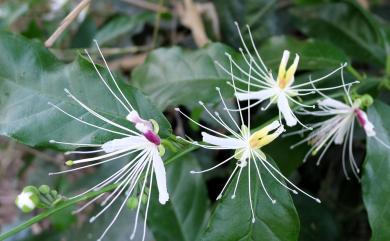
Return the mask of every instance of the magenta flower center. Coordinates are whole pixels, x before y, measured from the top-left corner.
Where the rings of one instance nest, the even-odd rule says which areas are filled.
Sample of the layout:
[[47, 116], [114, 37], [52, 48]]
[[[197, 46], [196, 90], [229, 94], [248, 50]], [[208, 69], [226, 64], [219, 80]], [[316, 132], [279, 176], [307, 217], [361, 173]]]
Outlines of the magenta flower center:
[[149, 130], [145, 132], [144, 135], [147, 140], [158, 146], [159, 144], [160, 146], [161, 141], [160, 137], [152, 131], [150, 130]]
[[363, 111], [362, 111], [359, 109], [355, 109], [355, 112], [360, 125], [364, 127], [366, 124], [366, 119], [365, 119]]

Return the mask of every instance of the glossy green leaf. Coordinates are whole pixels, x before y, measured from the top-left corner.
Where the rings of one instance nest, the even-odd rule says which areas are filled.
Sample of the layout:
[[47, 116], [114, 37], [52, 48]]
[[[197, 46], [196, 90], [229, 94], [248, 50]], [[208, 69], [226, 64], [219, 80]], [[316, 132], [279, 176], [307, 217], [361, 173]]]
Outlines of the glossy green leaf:
[[354, 1], [343, 1], [332, 3], [324, 3], [311, 6], [301, 7], [293, 9], [293, 14], [297, 17], [296, 26], [309, 36], [319, 38], [333, 43], [345, 51], [350, 56], [360, 62], [373, 62], [377, 64], [384, 64], [385, 60], [385, 54], [382, 34], [378, 24], [373, 17]]
[[216, 43], [205, 46], [205, 48], [194, 51], [186, 51], [178, 47], [157, 49], [150, 54], [145, 61], [145, 63], [134, 70], [132, 75], [132, 79], [136, 85], [147, 94], [160, 109], [164, 109], [169, 106], [174, 106], [182, 104], [194, 104], [201, 100], [206, 103], [215, 101], [219, 98], [215, 87], [221, 87], [223, 92], [226, 93], [232, 88], [227, 88], [226, 82], [230, 77], [224, 73], [223, 70], [214, 63], [216, 60], [224, 66], [229, 66], [228, 58], [225, 55], [225, 51], [234, 55], [238, 55], [223, 44]]
[[144, 12], [135, 14], [129, 16], [124, 15], [115, 17], [102, 27], [96, 34], [95, 38], [101, 46], [102, 45], [126, 33], [131, 35], [137, 33], [142, 30], [142, 28], [145, 23], [154, 19], [154, 14], [149, 12]]
[[[99, 143], [118, 136], [83, 124], [67, 116], [49, 105], [48, 101], [56, 104], [70, 113], [88, 122], [104, 127], [117, 130], [113, 127], [91, 116], [80, 106], [66, 95], [63, 88], [68, 88], [72, 93], [94, 110], [112, 120], [132, 128], [125, 119], [127, 112], [114, 98], [104, 85], [93, 68], [92, 64], [82, 57], [77, 58], [73, 63], [64, 64], [59, 61], [46, 49], [39, 43], [11, 34], [3, 32], [0, 35], [0, 65], [2, 69], [0, 73], [0, 134], [15, 138], [20, 142], [33, 146], [47, 146], [50, 139], [54, 139], [72, 142]], [[162, 136], [167, 136], [170, 132], [170, 125], [163, 115], [151, 105], [147, 98], [135, 89], [124, 84], [117, 77], [120, 86], [127, 98], [138, 111], [143, 118], [154, 119], [159, 123]], [[105, 78], [109, 81], [109, 75], [107, 71], [99, 68]]]
[[247, 24], [251, 26], [253, 37], [256, 42], [262, 41], [274, 35], [285, 33], [288, 28], [288, 17], [284, 9], [279, 9], [278, 2], [277, 0], [232, 0], [228, 1], [224, 0], [216, 0], [214, 2], [217, 9], [220, 22], [221, 33], [224, 39], [230, 44], [238, 47], [240, 44], [240, 39], [237, 33], [237, 29], [234, 23], [236, 20], [242, 29], [245, 29], [245, 25]]
[[167, 167], [167, 183], [170, 194], [170, 201], [165, 205], [158, 204], [158, 200], [154, 199], [151, 204], [148, 217], [149, 227], [158, 241], [171, 241], [175, 240], [186, 241], [190, 241], [199, 240], [199, 236], [205, 225], [207, 220], [209, 204], [206, 187], [202, 176], [190, 174], [190, 171], [199, 169], [196, 159], [191, 155], [187, 155]]
[[340, 66], [340, 64], [347, 62], [349, 58], [339, 48], [329, 43], [312, 39], [304, 41], [298, 40], [291, 37], [280, 36], [270, 38], [266, 41], [260, 50], [264, 60], [269, 67], [274, 69], [278, 68], [284, 50], [289, 50], [293, 54], [300, 54], [299, 70], [321, 70], [331, 68], [336, 68]]
[[326, 208], [325, 203], [319, 204], [311, 200], [299, 195], [294, 196], [294, 203], [299, 215], [301, 226], [299, 241], [334, 241], [339, 240], [339, 232], [336, 220], [332, 214], [329, 209]]
[[[251, 168], [250, 176], [251, 186], [251, 192], [256, 220], [253, 224], [250, 209], [248, 191], [248, 168], [244, 169], [241, 175], [235, 199], [231, 199], [236, 181], [237, 175], [230, 184], [223, 198], [218, 203], [212, 215], [207, 229], [201, 241], [235, 241], [239, 240], [264, 241], [294, 241], [298, 240], [300, 226], [298, 216], [291, 197], [287, 190], [274, 180], [265, 169], [259, 166], [264, 184], [271, 195], [277, 201], [274, 205], [266, 195], [261, 185], [255, 167]], [[270, 163], [275, 165], [273, 161], [269, 158]]]
[[[390, 179], [390, 150], [373, 138], [368, 138], [367, 143], [367, 152], [365, 162], [363, 168], [362, 182], [363, 196], [363, 200], [368, 213], [368, 217], [372, 231], [372, 236], [371, 241], [385, 241], [390, 240], [390, 191], [389, 187]], [[377, 137], [384, 141], [388, 146], [390, 142], [390, 106], [378, 101], [369, 109], [368, 114], [369, 120], [374, 124], [377, 135]]]

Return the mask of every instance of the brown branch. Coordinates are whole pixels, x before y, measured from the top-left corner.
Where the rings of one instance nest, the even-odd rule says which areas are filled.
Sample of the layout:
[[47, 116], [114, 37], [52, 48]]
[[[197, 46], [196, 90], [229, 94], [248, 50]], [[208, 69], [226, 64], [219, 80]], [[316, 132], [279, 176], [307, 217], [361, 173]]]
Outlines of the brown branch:
[[91, 0], [82, 0], [65, 18], [60, 24], [60, 25], [52, 35], [46, 40], [45, 45], [46, 47], [50, 48], [58, 38], [63, 32], [76, 18], [80, 13], [83, 10], [90, 4]]

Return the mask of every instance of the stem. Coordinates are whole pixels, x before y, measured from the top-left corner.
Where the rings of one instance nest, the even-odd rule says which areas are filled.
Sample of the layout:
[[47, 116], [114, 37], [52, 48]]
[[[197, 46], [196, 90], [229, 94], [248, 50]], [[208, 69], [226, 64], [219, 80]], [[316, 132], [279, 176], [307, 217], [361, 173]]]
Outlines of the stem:
[[[116, 188], [118, 184], [113, 184], [98, 191], [92, 192], [86, 194], [77, 198], [65, 201], [56, 207], [47, 210], [43, 212], [21, 224], [4, 233], [0, 235], [0, 241], [10, 237], [21, 231], [46, 218], [63, 209], [73, 205], [77, 203], [97, 196], [103, 193], [108, 192]], [[172, 163], [177, 159], [197, 149], [199, 146], [188, 146], [182, 151], [169, 158], [165, 162], [165, 164], [168, 165]]]
[[346, 68], [348, 71], [349, 72], [358, 80], [360, 81], [364, 79], [364, 78], [356, 69], [351, 66], [353, 65], [348, 65]]

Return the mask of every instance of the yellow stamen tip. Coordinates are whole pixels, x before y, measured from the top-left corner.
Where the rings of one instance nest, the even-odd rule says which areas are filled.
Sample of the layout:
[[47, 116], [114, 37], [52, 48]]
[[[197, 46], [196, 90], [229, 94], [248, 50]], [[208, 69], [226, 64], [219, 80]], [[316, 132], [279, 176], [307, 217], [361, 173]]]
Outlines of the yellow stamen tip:
[[65, 164], [68, 166], [72, 166], [74, 163], [74, 161], [72, 160], [68, 160], [68, 162], [67, 160]]

